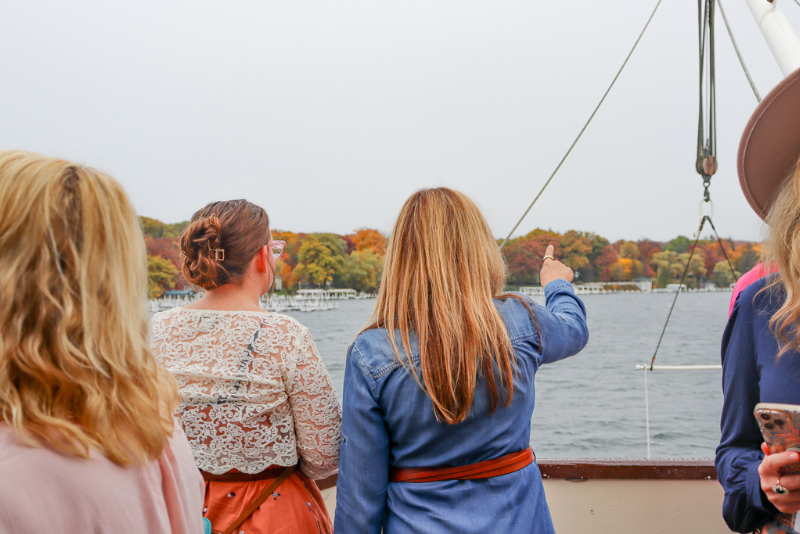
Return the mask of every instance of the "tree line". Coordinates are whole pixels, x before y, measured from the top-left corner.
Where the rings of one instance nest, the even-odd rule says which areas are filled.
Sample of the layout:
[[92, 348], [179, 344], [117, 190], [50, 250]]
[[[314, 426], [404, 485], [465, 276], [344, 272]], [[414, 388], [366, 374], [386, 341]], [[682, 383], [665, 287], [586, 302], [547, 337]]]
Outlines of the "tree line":
[[[331, 233], [298, 233], [287, 231], [272, 231], [273, 240], [284, 240], [286, 244], [283, 256], [276, 261], [276, 274], [281, 277], [283, 290], [292, 293], [301, 288], [331, 287], [348, 288], [371, 293], [377, 289], [386, 246], [386, 238], [377, 229], [363, 228], [346, 235], [339, 235]], [[158, 298], [167, 290], [184, 288], [184, 281], [180, 272], [180, 253], [179, 244], [180, 236], [189, 221], [172, 224], [166, 224], [151, 218], [141, 217], [148, 257], [149, 289], [149, 298]]]
[[731, 265], [737, 277], [754, 267], [760, 259], [760, 243], [722, 239], [721, 244], [710, 236], [699, 240], [695, 248], [693, 240], [685, 236], [679, 236], [667, 242], [659, 242], [647, 239], [635, 241], [620, 240], [612, 243], [607, 239], [594, 233], [571, 230], [562, 234], [550, 230], [536, 229], [526, 235], [509, 241], [503, 249], [510, 275], [509, 283], [513, 285], [536, 285], [547, 245], [555, 245], [555, 257], [574, 270], [577, 283], [629, 281], [644, 277], [653, 279], [655, 287], [664, 287], [669, 284], [678, 283], [688, 262], [689, 266], [685, 283], [690, 287], [699, 287], [709, 280], [721, 287], [729, 285], [735, 280]]
[[[752, 268], [760, 259], [760, 243], [722, 239], [723, 253], [716, 239], [701, 238], [694, 249], [694, 241], [685, 236], [679, 236], [665, 243], [646, 239], [635, 241], [620, 240], [613, 243], [595, 233], [572, 230], [562, 234], [551, 230], [536, 229], [527, 234], [509, 241], [502, 250], [509, 269], [509, 286], [539, 285], [538, 277], [547, 245], [554, 244], [556, 258], [575, 270], [575, 283], [630, 281], [643, 277], [653, 279], [656, 288], [677, 282], [691, 258], [685, 283], [690, 287], [700, 287], [708, 279], [720, 286], [728, 286], [734, 279], [726, 254], [738, 276]], [[358, 291], [373, 292], [378, 288], [387, 239], [378, 229], [362, 228], [345, 235], [330, 233], [298, 233], [287, 231], [273, 231], [273, 239], [287, 241], [283, 257], [276, 261], [276, 273], [281, 277], [283, 290], [292, 293], [301, 288], [324, 287], [352, 288]], [[148, 256], [149, 290], [150, 298], [157, 298], [167, 290], [184, 288], [180, 267], [179, 238], [189, 221], [171, 224], [141, 216]]]

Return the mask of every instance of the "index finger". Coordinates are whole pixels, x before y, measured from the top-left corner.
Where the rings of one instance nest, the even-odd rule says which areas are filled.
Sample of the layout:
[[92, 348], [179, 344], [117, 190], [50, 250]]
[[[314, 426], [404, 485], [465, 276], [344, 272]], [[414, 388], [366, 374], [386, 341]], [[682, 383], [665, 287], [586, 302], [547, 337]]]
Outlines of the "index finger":
[[787, 452], [775, 453], [765, 457], [763, 462], [767, 468], [776, 470], [787, 465], [800, 461], [800, 454], [794, 451], [785, 451]]
[[554, 252], [554, 245], [550, 244], [552, 245], [548, 245], [545, 252], [545, 256], [553, 256]]

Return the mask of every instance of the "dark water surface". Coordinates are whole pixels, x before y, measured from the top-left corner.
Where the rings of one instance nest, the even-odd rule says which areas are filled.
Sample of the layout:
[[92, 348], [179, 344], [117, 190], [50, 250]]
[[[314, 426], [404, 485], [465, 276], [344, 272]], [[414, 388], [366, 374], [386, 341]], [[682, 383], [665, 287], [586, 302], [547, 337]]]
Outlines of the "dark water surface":
[[[591, 336], [587, 347], [578, 355], [540, 369], [536, 377], [536, 405], [532, 422], [531, 442], [538, 458], [613, 457], [646, 457], [644, 371], [635, 371], [635, 364], [649, 364], [674, 295], [665, 293], [632, 293], [584, 296]], [[655, 371], [648, 374], [651, 445], [651, 457], [713, 458], [719, 438], [719, 419], [722, 402], [720, 370], [706, 371]], [[718, 364], [720, 340], [727, 318], [729, 292], [712, 293], [685, 293], [680, 295], [656, 361], [660, 365]], [[334, 311], [291, 314], [310, 329], [340, 395], [342, 391], [346, 350], [356, 332], [365, 324], [375, 304], [374, 300], [340, 301], [340, 308]]]

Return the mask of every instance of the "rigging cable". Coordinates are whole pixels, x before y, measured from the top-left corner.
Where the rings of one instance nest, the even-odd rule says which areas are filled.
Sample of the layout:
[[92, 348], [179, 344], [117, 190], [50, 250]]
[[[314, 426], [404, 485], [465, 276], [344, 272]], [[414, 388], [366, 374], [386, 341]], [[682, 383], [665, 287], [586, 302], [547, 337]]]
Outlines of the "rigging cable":
[[555, 169], [514, 227], [500, 245], [501, 250], [508, 241], [546, 189], [579, 140], [599, 109], [626, 65], [645, 32], [662, 1], [658, 0], [650, 16], [622, 65], [606, 91], [587, 121]]
[[[734, 278], [738, 281], [736, 273], [710, 216], [702, 213], [702, 205], [709, 202], [713, 216], [713, 205], [709, 194], [710, 181], [717, 168], [716, 155], [716, 108], [715, 85], [714, 13], [715, 0], [698, 0], [699, 75], [699, 105], [696, 171], [703, 178], [704, 194], [701, 203], [701, 219], [695, 234], [695, 240], [681, 277], [681, 281], [671, 306], [651, 361], [649, 371], [653, 370], [654, 363], [677, 300], [691, 265], [691, 261], [695, 251], [703, 228], [706, 222], [710, 224]], [[708, 115], [706, 119], [703, 106], [704, 86], [708, 92]], [[706, 62], [708, 62], [707, 85], [704, 74]]]
[[706, 222], [710, 224], [725, 258], [734, 277], [738, 281], [735, 270], [726, 252], [722, 242], [716, 230], [711, 217], [707, 215], [703, 215], [699, 226], [697, 230], [695, 240], [685, 267], [682, 274], [680, 284], [674, 298], [655, 350], [651, 360], [650, 371], [652, 371], [656, 357], [668, 325], [677, 300], [683, 286], [686, 277], [691, 265], [691, 260], [695, 251], [703, 228]]
[[[717, 3], [728, 33], [736, 53], [745, 75], [758, 102], [760, 103], [762, 99], [749, 72], [733, 34], [724, 10], [722, 4], [722, 0], [717, 0]], [[800, 5], [800, 1], [796, 0], [795, 1]]]

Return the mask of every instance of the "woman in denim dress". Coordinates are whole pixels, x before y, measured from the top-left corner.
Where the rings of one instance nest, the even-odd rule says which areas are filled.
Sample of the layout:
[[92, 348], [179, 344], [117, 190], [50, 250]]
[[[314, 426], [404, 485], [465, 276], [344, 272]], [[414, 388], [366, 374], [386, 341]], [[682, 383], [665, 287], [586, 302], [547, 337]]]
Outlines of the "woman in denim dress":
[[534, 407], [534, 375], [540, 366], [578, 353], [588, 340], [584, 305], [573, 293], [571, 270], [553, 258], [553, 245], [546, 248], [540, 280], [545, 289], [546, 308], [516, 293], [501, 295], [507, 272], [498, 246], [477, 206], [463, 194], [444, 188], [420, 190], [405, 202], [390, 238], [376, 308], [369, 324], [357, 337], [348, 351], [344, 386], [342, 436], [334, 531], [338, 533], [385, 533], [554, 532], [539, 472], [530, 450], [530, 422]]

